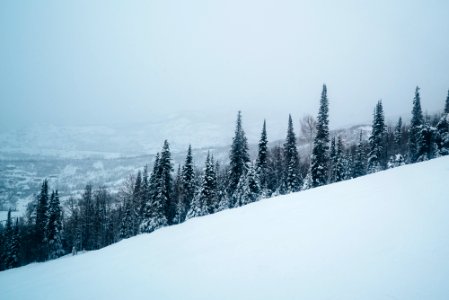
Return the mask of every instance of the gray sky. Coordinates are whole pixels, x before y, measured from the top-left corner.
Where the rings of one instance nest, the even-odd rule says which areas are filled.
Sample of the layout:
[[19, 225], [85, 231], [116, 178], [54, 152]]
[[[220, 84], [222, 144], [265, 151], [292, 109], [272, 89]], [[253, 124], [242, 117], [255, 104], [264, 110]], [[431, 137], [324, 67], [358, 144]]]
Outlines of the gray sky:
[[288, 112], [299, 118], [306, 113], [316, 115], [322, 83], [327, 83], [330, 102], [331, 128], [371, 120], [371, 112], [378, 99], [383, 99], [387, 119], [409, 115], [415, 86], [422, 87], [422, 104], [425, 111], [434, 112], [442, 109], [449, 85], [449, 0], [360, 1], [291, 1], [279, 0], [173, 1], [27, 1], [3, 0], [0, 5], [0, 129], [8, 129], [36, 123], [75, 124], [125, 123], [137, 120], [141, 121], [170, 112], [185, 113], [191, 111], [207, 114], [214, 118], [242, 109], [245, 118], [287, 119]]

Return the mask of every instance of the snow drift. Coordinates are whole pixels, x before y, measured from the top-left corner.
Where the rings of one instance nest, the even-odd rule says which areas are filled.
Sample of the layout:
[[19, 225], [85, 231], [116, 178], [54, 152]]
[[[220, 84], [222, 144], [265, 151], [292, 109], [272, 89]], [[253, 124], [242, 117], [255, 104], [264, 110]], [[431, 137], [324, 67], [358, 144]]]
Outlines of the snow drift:
[[191, 220], [181, 225], [161, 229], [153, 233], [138, 236], [100, 250], [43, 263], [34, 264], [0, 273], [0, 299], [288, 299], [449, 299], [449, 197], [447, 192], [449, 173], [449, 156], [423, 163], [401, 167], [356, 179], [311, 190], [265, 200], [243, 207]]

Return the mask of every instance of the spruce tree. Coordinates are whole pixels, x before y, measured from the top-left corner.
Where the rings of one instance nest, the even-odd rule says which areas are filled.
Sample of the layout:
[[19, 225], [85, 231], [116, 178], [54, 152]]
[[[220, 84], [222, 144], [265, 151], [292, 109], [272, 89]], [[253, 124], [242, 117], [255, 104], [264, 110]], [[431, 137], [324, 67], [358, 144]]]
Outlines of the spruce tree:
[[259, 179], [255, 167], [251, 165], [247, 173], [244, 175], [242, 177], [235, 192], [235, 197], [237, 202], [237, 206], [242, 206], [259, 200], [261, 196], [262, 191]]
[[386, 145], [385, 141], [386, 131], [382, 102], [378, 101], [374, 111], [373, 122], [372, 127], [372, 131], [371, 135], [369, 139], [370, 147], [370, 151], [368, 155], [368, 172], [373, 173], [385, 169], [386, 165], [386, 160], [385, 153]]
[[337, 182], [341, 181], [345, 179], [345, 172], [346, 170], [344, 152], [344, 148], [342, 140], [340, 136], [338, 136], [336, 147], [336, 151], [334, 161], [332, 175], [333, 173], [333, 182]]
[[157, 200], [162, 202], [165, 209], [165, 214], [167, 221], [168, 225], [172, 224], [175, 217], [177, 204], [173, 196], [173, 180], [172, 175], [173, 167], [171, 158], [171, 154], [168, 141], [165, 139], [161, 154], [159, 167], [160, 169], [159, 174], [159, 178], [160, 182], [158, 195], [156, 196]]
[[436, 140], [437, 132], [436, 128], [431, 126], [427, 123], [420, 126], [420, 131], [418, 132], [417, 143], [417, 154], [416, 152], [417, 157], [416, 161], [423, 161], [431, 159], [437, 156], [437, 149]]
[[268, 142], [266, 128], [266, 122], [264, 119], [262, 131], [258, 146], [258, 154], [256, 162], [256, 168], [260, 181], [261, 186], [265, 190], [267, 189], [268, 173]]
[[49, 192], [48, 181], [49, 180], [45, 179], [42, 184], [40, 193], [38, 196], [36, 210], [36, 222], [35, 227], [36, 241], [38, 244], [42, 243], [45, 237], [45, 229], [47, 222], [47, 214], [48, 208]]
[[180, 222], [184, 221], [186, 217], [187, 213], [190, 209], [191, 204], [195, 195], [196, 190], [195, 173], [192, 152], [191, 145], [189, 145], [184, 165], [182, 169], [182, 189], [183, 193], [181, 199], [181, 205], [179, 213], [180, 217]]
[[248, 146], [246, 137], [242, 125], [242, 120], [241, 113], [239, 110], [237, 118], [235, 133], [232, 143], [230, 154], [230, 166], [228, 182], [228, 187], [227, 191], [230, 198], [231, 196], [231, 201], [230, 206], [232, 207], [236, 201], [232, 197], [236, 189], [241, 177], [246, 173], [247, 169], [247, 164], [251, 161], [248, 152]]
[[330, 152], [329, 159], [329, 181], [330, 183], [335, 182], [334, 166], [335, 166], [337, 158], [336, 144], [335, 135], [331, 140]]
[[134, 236], [134, 222], [135, 220], [133, 216], [133, 206], [132, 199], [130, 198], [124, 197], [123, 202], [122, 218], [121, 222], [120, 231], [120, 237], [121, 239], [125, 239]]
[[162, 176], [161, 160], [158, 152], [156, 155], [155, 161], [149, 182], [149, 199], [144, 208], [143, 220], [140, 226], [140, 231], [148, 233], [153, 231], [159, 228], [167, 225], [166, 210], [166, 199], [163, 192], [162, 182], [160, 179]]
[[421, 128], [424, 122], [421, 106], [420, 99], [419, 87], [416, 87], [414, 100], [413, 101], [412, 117], [410, 125], [409, 138], [408, 147], [409, 145], [409, 161], [413, 163], [417, 161], [418, 157], [418, 144]]
[[188, 218], [196, 217], [214, 213], [218, 209], [217, 196], [217, 180], [215, 170], [215, 166], [214, 161], [212, 156], [208, 153], [205, 166], [201, 187], [196, 197], [188, 214]]
[[62, 213], [59, 199], [58, 190], [52, 192], [49, 205], [48, 214], [48, 218], [46, 228], [46, 233], [47, 257], [49, 259], [53, 259], [62, 256], [64, 252], [62, 244]]
[[394, 130], [394, 142], [395, 154], [399, 154], [401, 150], [403, 137], [402, 123], [402, 119], [400, 116]]
[[291, 115], [289, 115], [288, 126], [286, 141], [284, 145], [284, 157], [286, 164], [285, 175], [285, 179], [284, 184], [286, 193], [296, 192], [300, 190], [302, 184], [302, 180], [300, 170], [299, 156], [296, 144], [296, 139], [294, 131], [293, 126]]
[[363, 146], [362, 135], [362, 131], [360, 131], [359, 140], [359, 141], [355, 155], [354, 164], [352, 175], [354, 178], [362, 176], [366, 174], [365, 161], [365, 152]]
[[446, 99], [444, 112], [445, 114], [449, 114], [449, 91], [448, 89], [448, 94]]
[[312, 186], [316, 187], [324, 185], [327, 183], [328, 173], [328, 165], [329, 131], [328, 108], [327, 87], [323, 84], [323, 88], [320, 101], [320, 106], [317, 121], [317, 126], [316, 135], [314, 141], [314, 145], [312, 153], [311, 164], [311, 168]]
[[134, 235], [138, 233], [139, 231], [139, 227], [142, 220], [141, 213], [141, 207], [143, 194], [142, 183], [142, 174], [140, 170], [137, 173], [136, 179], [134, 185], [132, 197], [131, 207], [132, 211], [131, 210], [133, 222], [133, 229]]

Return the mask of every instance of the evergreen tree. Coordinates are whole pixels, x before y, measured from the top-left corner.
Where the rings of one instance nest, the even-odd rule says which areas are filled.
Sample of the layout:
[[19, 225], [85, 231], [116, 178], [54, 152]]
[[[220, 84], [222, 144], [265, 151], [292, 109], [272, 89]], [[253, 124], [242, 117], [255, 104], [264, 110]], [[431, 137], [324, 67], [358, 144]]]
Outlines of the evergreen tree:
[[394, 143], [395, 153], [398, 154], [400, 153], [402, 145], [403, 135], [402, 123], [402, 119], [400, 116], [394, 130]]
[[436, 127], [438, 131], [438, 136], [437, 143], [440, 155], [449, 155], [449, 113], [444, 113], [446, 114], [443, 114], [438, 123]]
[[436, 142], [437, 130], [433, 127], [426, 123], [420, 126], [420, 130], [417, 137], [417, 157], [416, 161], [423, 161], [428, 160], [434, 158], [437, 154], [437, 147]]
[[368, 170], [371, 174], [380, 170], [385, 169], [386, 165], [386, 157], [385, 153], [386, 145], [385, 140], [386, 130], [383, 109], [382, 103], [383, 102], [379, 101], [376, 106], [374, 112], [372, 128], [372, 132], [369, 139], [370, 147], [370, 152], [368, 155]]
[[53, 259], [62, 256], [64, 252], [62, 244], [62, 213], [59, 198], [58, 191], [53, 191], [51, 195], [48, 212], [48, 217], [46, 227], [46, 234], [47, 256], [48, 259]]
[[94, 249], [95, 242], [94, 229], [94, 207], [92, 189], [92, 185], [88, 184], [86, 186], [79, 204], [80, 208], [80, 213], [79, 217], [81, 242], [80, 244], [81, 250], [90, 250]]
[[160, 168], [159, 175], [160, 173], [159, 180], [160, 180], [159, 187], [159, 191], [157, 196], [158, 200], [162, 202], [165, 209], [165, 213], [168, 225], [172, 224], [176, 214], [176, 209], [177, 203], [173, 196], [173, 180], [172, 175], [173, 167], [171, 159], [171, 154], [168, 141], [165, 139], [161, 154], [159, 169]]
[[344, 148], [342, 140], [340, 136], [339, 136], [337, 141], [336, 150], [333, 166], [333, 172], [332, 170], [333, 178], [333, 182], [338, 182], [344, 180], [346, 175], [346, 170], [347, 166], [345, 166], [345, 162], [346, 160], [344, 156]]
[[[250, 161], [248, 150], [248, 146], [246, 137], [242, 125], [241, 113], [239, 110], [237, 118], [235, 133], [232, 144], [230, 154], [230, 164], [228, 190], [228, 194], [231, 198], [235, 191], [242, 175], [246, 173], [247, 169], [247, 165]], [[235, 203], [235, 199], [231, 199], [230, 207], [232, 207]]]
[[354, 178], [365, 175], [366, 174], [365, 161], [365, 154], [363, 146], [362, 137], [362, 131], [360, 131], [359, 142], [357, 146], [354, 163], [353, 172], [352, 174]]
[[336, 144], [335, 135], [331, 140], [330, 152], [329, 159], [329, 179], [330, 183], [335, 182], [334, 166], [335, 166], [337, 158]]
[[265, 191], [267, 188], [268, 182], [267, 184], [268, 178], [267, 179], [268, 173], [268, 142], [266, 128], [266, 122], [264, 119], [262, 131], [258, 146], [258, 154], [256, 164], [256, 169], [260, 180], [260, 184]]
[[162, 183], [160, 179], [162, 176], [161, 160], [158, 152], [157, 153], [152, 173], [150, 177], [149, 186], [149, 199], [145, 206], [143, 220], [140, 226], [140, 231], [148, 233], [153, 231], [159, 228], [167, 225], [166, 210], [166, 198], [164, 198]]
[[237, 206], [242, 206], [259, 200], [261, 195], [262, 190], [260, 184], [258, 176], [254, 166], [250, 166], [248, 172], [244, 175], [242, 177], [235, 192], [235, 198], [237, 202]]
[[449, 91], [448, 89], [448, 94], [446, 100], [444, 112], [445, 114], [449, 114]]
[[142, 175], [140, 171], [140, 169], [137, 173], [136, 179], [134, 185], [132, 196], [131, 209], [131, 217], [133, 221], [133, 235], [137, 234], [139, 231], [139, 227], [142, 220], [141, 213], [141, 209], [143, 193], [142, 184]]
[[132, 199], [125, 197], [123, 200], [123, 209], [122, 213], [123, 213], [121, 222], [120, 233], [120, 237], [121, 239], [125, 239], [131, 237], [135, 235], [134, 226], [134, 220], [135, 222], [133, 208]]
[[411, 163], [416, 162], [419, 156], [418, 151], [418, 142], [420, 134], [421, 128], [424, 122], [421, 106], [420, 99], [419, 87], [416, 87], [414, 100], [413, 101], [412, 117], [410, 125], [409, 140], [409, 159]]
[[192, 152], [191, 145], [189, 145], [186, 158], [185, 163], [182, 169], [182, 191], [183, 193], [181, 199], [181, 205], [179, 213], [180, 217], [180, 222], [184, 221], [186, 217], [187, 213], [190, 209], [191, 204], [195, 195], [196, 190], [195, 173]]
[[283, 156], [283, 149], [278, 145], [271, 149], [270, 154], [271, 159], [269, 160], [268, 173], [268, 190], [271, 195], [275, 195], [284, 194], [285, 192], [283, 189], [284, 176], [285, 164]]
[[201, 187], [197, 196], [196, 196], [188, 213], [188, 218], [196, 217], [214, 213], [218, 208], [217, 197], [217, 180], [215, 170], [215, 166], [213, 158], [208, 152]]
[[316, 135], [314, 141], [314, 145], [312, 153], [311, 166], [312, 187], [322, 186], [327, 183], [328, 171], [328, 156], [329, 130], [328, 109], [328, 105], [327, 90], [326, 85], [323, 85], [317, 122], [317, 126]]
[[140, 219], [140, 223], [141, 223], [144, 217], [144, 212], [146, 203], [149, 201], [149, 186], [148, 169], [148, 165], [145, 165], [144, 168], [142, 175], [142, 191], [140, 207], [140, 213], [139, 211]]
[[[19, 259], [20, 243], [19, 226], [18, 222], [18, 218], [16, 218], [15, 226], [14, 227], [9, 229], [10, 231], [7, 235], [8, 238], [7, 243], [8, 250], [6, 256], [6, 260], [5, 265], [7, 269], [19, 267], [20, 263]], [[11, 218], [10, 214], [10, 210], [7, 218]]]
[[296, 145], [296, 139], [293, 128], [293, 124], [292, 120], [291, 115], [289, 115], [287, 135], [286, 141], [284, 145], [284, 156], [286, 164], [285, 175], [285, 182], [284, 180], [285, 189], [287, 193], [296, 192], [300, 190], [302, 184], [302, 180], [300, 172], [299, 157]]
[[45, 229], [47, 222], [47, 218], [48, 202], [49, 194], [48, 189], [49, 191], [48, 182], [46, 178], [42, 184], [40, 193], [38, 196], [36, 210], [36, 222], [35, 226], [36, 242], [38, 243], [42, 243], [45, 237]]

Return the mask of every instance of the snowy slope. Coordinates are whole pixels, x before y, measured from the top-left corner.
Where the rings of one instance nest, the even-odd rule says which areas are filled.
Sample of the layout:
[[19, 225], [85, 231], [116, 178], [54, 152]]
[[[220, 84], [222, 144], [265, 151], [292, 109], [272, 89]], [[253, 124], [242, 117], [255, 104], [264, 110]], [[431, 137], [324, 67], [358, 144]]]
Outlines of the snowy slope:
[[449, 299], [449, 197], [447, 191], [449, 172], [449, 156], [424, 163], [406, 166], [349, 181], [307, 191], [265, 200], [247, 206], [192, 220], [180, 225], [162, 229], [152, 234], [141, 235], [100, 250], [45, 263], [35, 264], [0, 273], [0, 298], [5, 299], [285, 299]]

